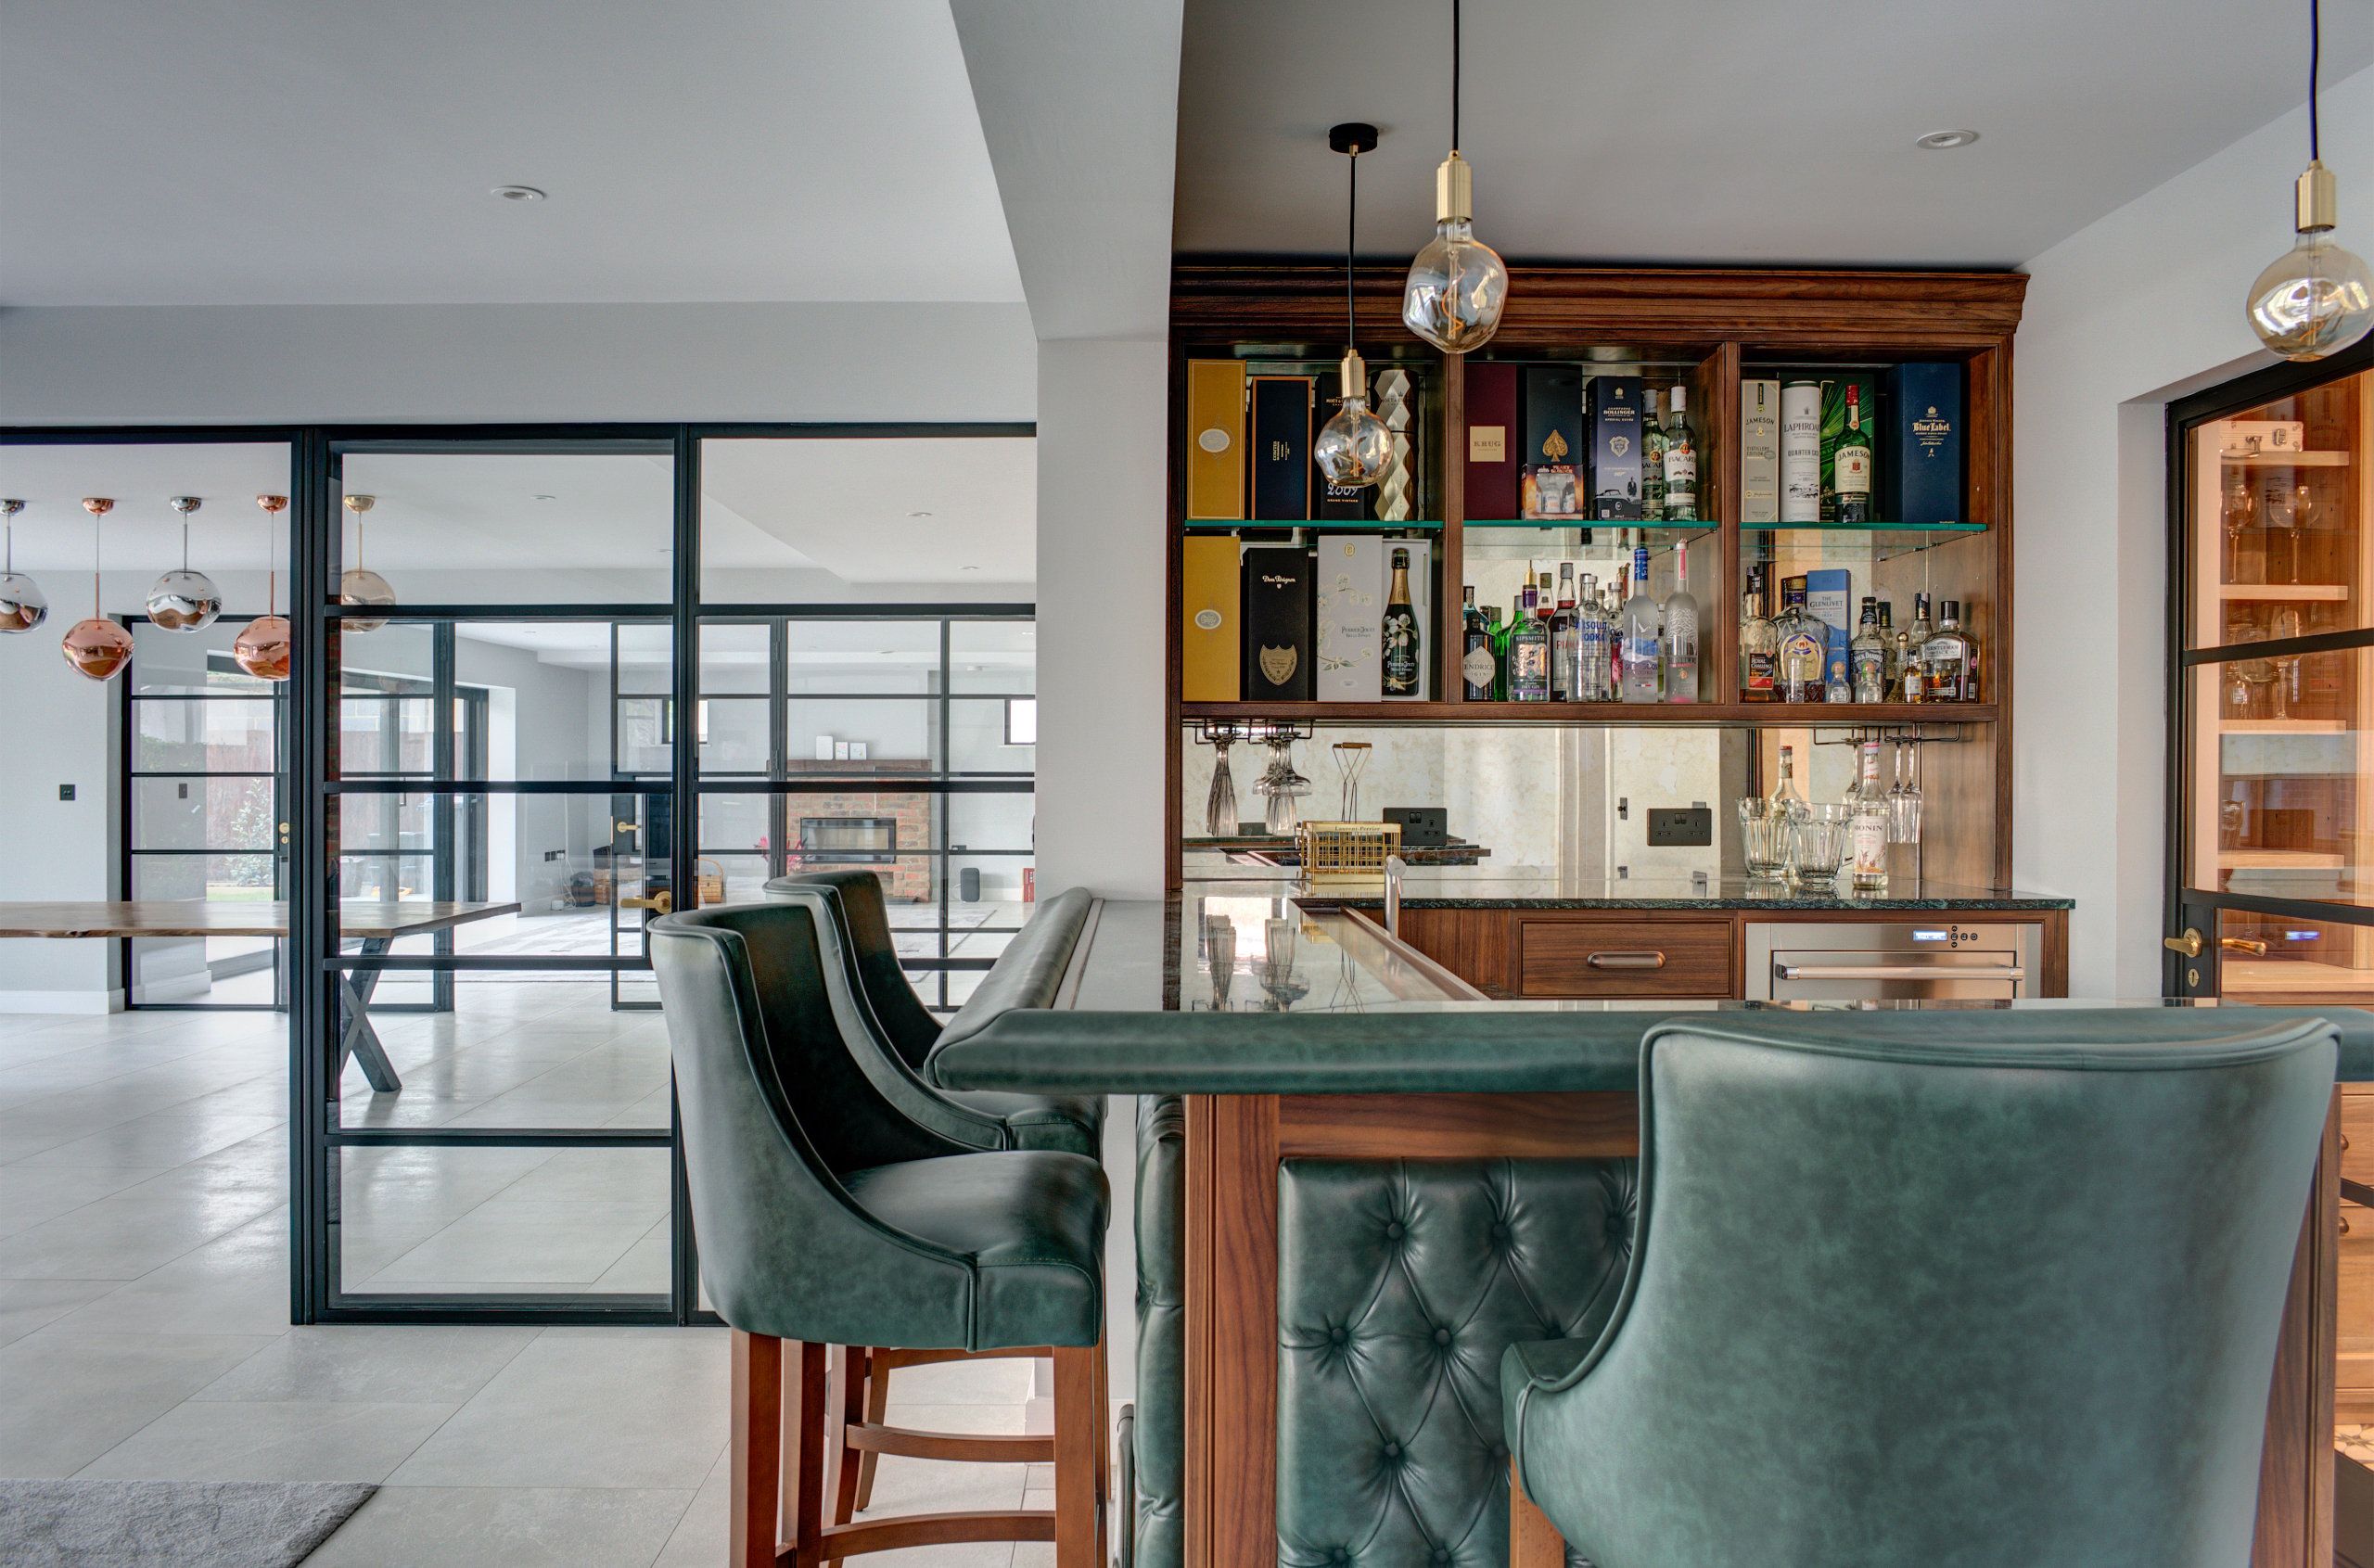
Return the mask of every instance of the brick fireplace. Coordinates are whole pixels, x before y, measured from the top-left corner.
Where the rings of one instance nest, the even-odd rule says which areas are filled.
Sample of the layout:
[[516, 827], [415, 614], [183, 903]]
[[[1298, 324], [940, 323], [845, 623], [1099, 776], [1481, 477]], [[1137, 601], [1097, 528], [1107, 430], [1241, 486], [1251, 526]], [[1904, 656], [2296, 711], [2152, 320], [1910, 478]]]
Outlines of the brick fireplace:
[[[918, 791], [899, 791], [894, 778], [876, 785], [851, 779], [844, 787], [826, 793], [789, 795], [786, 867], [790, 871], [860, 868], [874, 870], [883, 883], [886, 897], [896, 901], [927, 901], [935, 896], [931, 860], [917, 858], [938, 847], [933, 796]], [[790, 765], [791, 776], [844, 774], [856, 771], [894, 775], [900, 771], [927, 772], [932, 766], [926, 759], [870, 759], [862, 763], [795, 760]]]

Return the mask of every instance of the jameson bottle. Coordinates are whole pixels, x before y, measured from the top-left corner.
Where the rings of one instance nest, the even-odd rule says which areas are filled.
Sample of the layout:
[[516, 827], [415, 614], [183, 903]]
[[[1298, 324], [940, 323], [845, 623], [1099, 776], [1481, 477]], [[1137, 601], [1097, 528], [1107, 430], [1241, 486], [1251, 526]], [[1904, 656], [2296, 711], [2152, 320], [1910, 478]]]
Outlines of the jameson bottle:
[[1469, 585], [1463, 590], [1462, 628], [1463, 644], [1461, 665], [1463, 698], [1468, 701], [1492, 700], [1496, 669], [1490, 631], [1484, 617], [1475, 605], [1474, 585]]
[[1859, 387], [1850, 381], [1845, 387], [1844, 426], [1833, 452], [1832, 472], [1837, 524], [1867, 527], [1872, 520], [1872, 443], [1859, 406]]
[[1666, 516], [1666, 491], [1665, 458], [1666, 436], [1660, 420], [1657, 389], [1651, 389], [1644, 390], [1641, 432], [1642, 517], [1653, 522]]
[[1423, 666], [1421, 631], [1412, 607], [1409, 581], [1409, 551], [1398, 547], [1391, 552], [1390, 562], [1392, 574], [1387, 605], [1381, 625], [1382, 669], [1382, 693], [1386, 697], [1415, 697], [1422, 693]]
[[1697, 454], [1693, 431], [1687, 418], [1687, 389], [1678, 386], [1671, 389], [1671, 411], [1665, 427], [1663, 461], [1665, 504], [1662, 516], [1668, 520], [1691, 521], [1698, 518], [1697, 478]]

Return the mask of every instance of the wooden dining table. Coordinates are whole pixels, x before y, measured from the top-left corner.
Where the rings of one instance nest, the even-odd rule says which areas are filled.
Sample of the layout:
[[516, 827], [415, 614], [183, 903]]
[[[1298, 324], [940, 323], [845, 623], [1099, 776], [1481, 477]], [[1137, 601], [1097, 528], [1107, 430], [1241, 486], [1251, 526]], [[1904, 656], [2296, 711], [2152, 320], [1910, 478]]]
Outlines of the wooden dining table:
[[[125, 938], [241, 937], [286, 939], [289, 934], [289, 905], [284, 901], [218, 901], [195, 899], [70, 901], [0, 901], [0, 938]], [[346, 900], [338, 905], [342, 938], [360, 941], [362, 958], [384, 957], [399, 937], [428, 934], [520, 911], [517, 901]], [[368, 1019], [367, 1009], [381, 971], [370, 966], [338, 973], [340, 1024], [339, 1072], [350, 1056], [360, 1062], [371, 1089], [391, 1093], [402, 1086]]]

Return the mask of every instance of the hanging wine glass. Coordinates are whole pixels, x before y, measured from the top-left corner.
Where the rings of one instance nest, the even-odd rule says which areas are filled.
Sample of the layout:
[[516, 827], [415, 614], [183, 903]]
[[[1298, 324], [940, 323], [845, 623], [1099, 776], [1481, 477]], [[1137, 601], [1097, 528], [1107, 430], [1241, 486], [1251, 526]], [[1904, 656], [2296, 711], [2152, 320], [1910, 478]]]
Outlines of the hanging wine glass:
[[0, 530], [5, 530], [6, 546], [0, 546], [0, 634], [20, 633], [37, 628], [46, 618], [47, 607], [45, 597], [32, 579], [13, 572], [13, 519], [26, 505], [22, 499], [0, 499]]
[[1211, 837], [1232, 837], [1237, 833], [1240, 822], [1238, 799], [1230, 756], [1232, 736], [1223, 731], [1210, 736], [1215, 754], [1213, 774], [1206, 802], [1206, 832]]
[[233, 658], [251, 677], [273, 682], [288, 680], [292, 663], [291, 629], [289, 621], [276, 613], [276, 517], [287, 505], [287, 496], [264, 494], [256, 497], [257, 504], [267, 517], [268, 562], [267, 616], [249, 622], [234, 642]]
[[212, 623], [220, 615], [223, 602], [218, 586], [207, 576], [189, 567], [189, 516], [201, 506], [200, 497], [175, 496], [167, 503], [182, 518], [183, 562], [180, 569], [164, 573], [150, 589], [145, 606], [151, 621], [164, 631], [180, 632], [196, 631]]

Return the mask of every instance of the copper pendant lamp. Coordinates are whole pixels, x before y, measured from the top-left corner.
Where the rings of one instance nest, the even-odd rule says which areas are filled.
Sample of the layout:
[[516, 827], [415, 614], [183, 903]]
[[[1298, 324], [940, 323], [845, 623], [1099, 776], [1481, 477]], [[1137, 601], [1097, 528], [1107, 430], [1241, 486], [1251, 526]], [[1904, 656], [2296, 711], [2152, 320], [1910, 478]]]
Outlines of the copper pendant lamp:
[[276, 517], [289, 504], [286, 495], [260, 494], [255, 500], [268, 519], [268, 587], [267, 614], [246, 626], [233, 644], [233, 657], [242, 669], [253, 677], [271, 682], [288, 680], [291, 667], [291, 628], [288, 620], [276, 613]]
[[127, 666], [134, 648], [131, 634], [122, 625], [104, 616], [101, 606], [100, 580], [100, 520], [115, 504], [110, 498], [88, 497], [81, 504], [94, 518], [94, 606], [92, 615], [69, 630], [60, 645], [65, 657], [83, 676], [101, 682], [110, 679]]
[[189, 516], [201, 506], [200, 497], [174, 496], [167, 504], [182, 517], [183, 562], [181, 568], [163, 574], [150, 589], [145, 606], [152, 623], [168, 631], [189, 632], [203, 629], [219, 618], [223, 606], [222, 593], [211, 578], [189, 567]]
[[5, 546], [0, 546], [0, 634], [19, 633], [33, 630], [46, 620], [47, 601], [32, 580], [13, 571], [13, 520], [26, 504], [19, 498], [0, 499], [0, 530], [5, 530]]
[[[347, 494], [342, 503], [355, 517], [355, 567], [342, 573], [339, 585], [340, 605], [369, 610], [392, 606], [397, 601], [392, 586], [381, 576], [364, 566], [364, 517], [377, 503], [372, 494]], [[365, 633], [386, 626], [387, 616], [348, 616], [340, 618], [342, 631]]]

